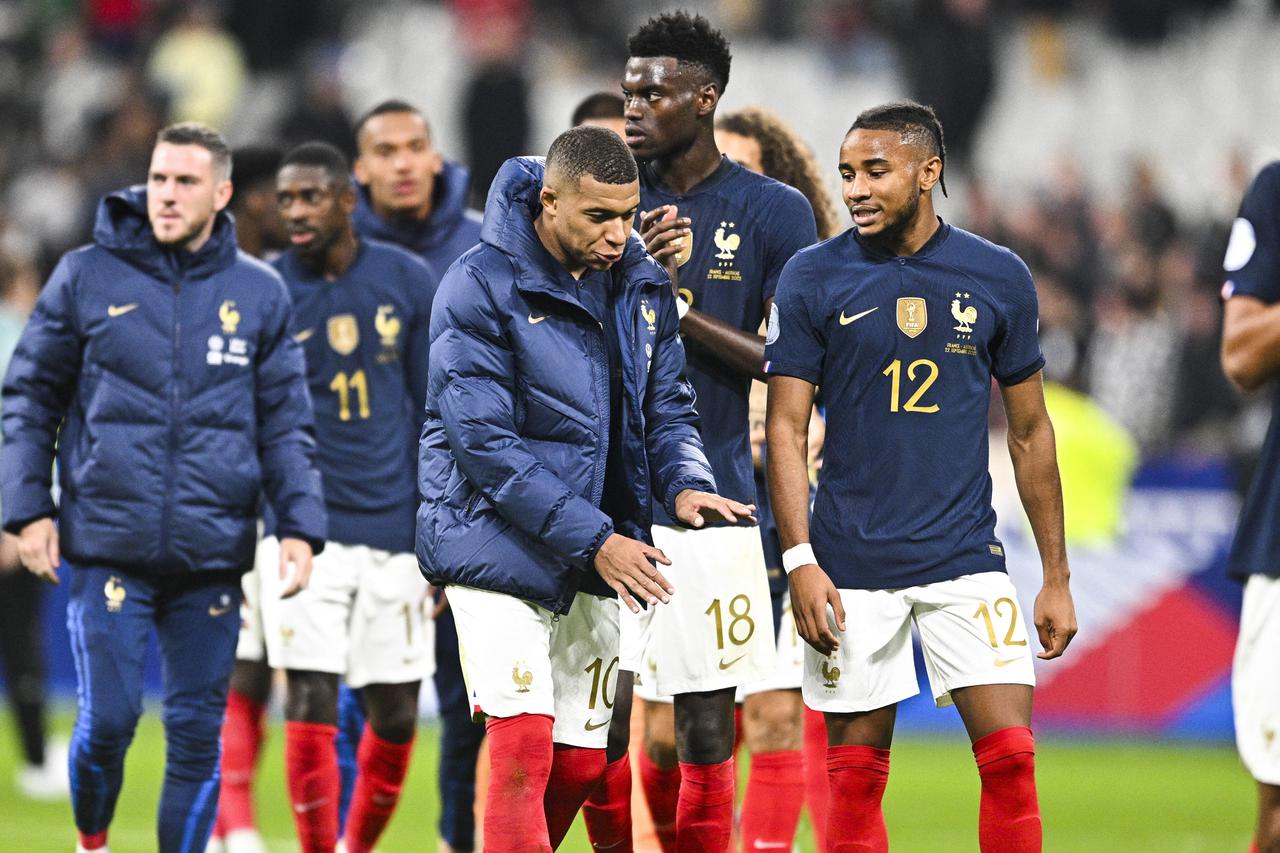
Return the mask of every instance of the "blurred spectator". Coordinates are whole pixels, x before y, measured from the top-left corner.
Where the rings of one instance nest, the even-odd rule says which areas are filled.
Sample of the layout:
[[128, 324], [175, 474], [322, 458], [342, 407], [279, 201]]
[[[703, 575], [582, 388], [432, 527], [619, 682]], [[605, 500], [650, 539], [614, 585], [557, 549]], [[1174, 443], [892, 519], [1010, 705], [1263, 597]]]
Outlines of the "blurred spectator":
[[233, 37], [222, 28], [212, 4], [198, 0], [184, 9], [176, 26], [164, 33], [155, 44], [147, 64], [149, 78], [172, 96], [172, 121], [199, 121], [216, 128], [224, 128], [240, 100], [246, 80], [246, 66], [242, 49]]
[[334, 49], [317, 52], [308, 66], [302, 82], [303, 97], [296, 99], [296, 105], [283, 123], [282, 132], [286, 148], [310, 141], [324, 141], [338, 148], [350, 159], [355, 158], [354, 126], [344, 101], [339, 70], [340, 51]]

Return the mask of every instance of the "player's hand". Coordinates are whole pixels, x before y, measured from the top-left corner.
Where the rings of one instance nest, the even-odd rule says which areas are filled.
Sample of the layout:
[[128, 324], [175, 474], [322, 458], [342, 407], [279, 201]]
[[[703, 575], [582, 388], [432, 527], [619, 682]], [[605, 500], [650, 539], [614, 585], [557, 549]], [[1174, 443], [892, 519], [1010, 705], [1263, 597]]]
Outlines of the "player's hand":
[[690, 527], [701, 528], [709, 521], [726, 521], [733, 524], [755, 524], [757, 520], [753, 514], [756, 509], [755, 505], [744, 504], [718, 495], [686, 488], [677, 495], [675, 505], [677, 519]]
[[792, 571], [788, 577], [791, 596], [792, 611], [798, 633], [808, 644], [823, 655], [830, 655], [839, 648], [839, 638], [830, 625], [827, 612], [828, 604], [834, 610], [835, 625], [840, 633], [845, 632], [845, 613], [838, 590], [825, 572], [816, 564], [807, 564]]
[[1078, 630], [1072, 595], [1066, 583], [1045, 584], [1037, 596], [1034, 605], [1034, 622], [1043, 651], [1036, 654], [1041, 660], [1049, 660], [1061, 656]]
[[640, 233], [648, 252], [672, 274], [673, 289], [675, 285], [676, 258], [685, 247], [685, 240], [691, 239], [691, 219], [678, 216], [677, 208], [672, 205], [665, 205], [640, 214]]
[[[307, 587], [311, 573], [313, 553], [310, 544], [303, 540], [294, 538], [281, 538], [280, 545], [279, 578], [286, 583], [280, 594], [281, 599], [291, 598]], [[291, 573], [289, 568], [290, 564], [294, 565]]]
[[643, 542], [613, 532], [598, 550], [595, 559], [595, 569], [610, 587], [616, 591], [626, 606], [634, 613], [639, 613], [641, 609], [631, 594], [642, 598], [650, 604], [668, 603], [675, 589], [657, 569], [654, 562], [669, 566], [671, 562], [662, 551]]
[[19, 538], [18, 551], [20, 561], [29, 571], [39, 578], [57, 586], [59, 581], [56, 571], [60, 564], [59, 533], [52, 519], [47, 517], [32, 521], [22, 528]]

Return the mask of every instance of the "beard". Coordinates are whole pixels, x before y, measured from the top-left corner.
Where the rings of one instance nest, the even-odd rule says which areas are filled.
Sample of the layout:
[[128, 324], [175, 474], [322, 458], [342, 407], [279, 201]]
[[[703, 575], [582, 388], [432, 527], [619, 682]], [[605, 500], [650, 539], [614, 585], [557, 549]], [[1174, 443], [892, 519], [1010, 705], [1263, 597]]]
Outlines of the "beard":
[[192, 223], [170, 238], [162, 238], [152, 230], [158, 245], [167, 250], [178, 250], [183, 249], [189, 244], [201, 233], [211, 220], [213, 216], [210, 216]]

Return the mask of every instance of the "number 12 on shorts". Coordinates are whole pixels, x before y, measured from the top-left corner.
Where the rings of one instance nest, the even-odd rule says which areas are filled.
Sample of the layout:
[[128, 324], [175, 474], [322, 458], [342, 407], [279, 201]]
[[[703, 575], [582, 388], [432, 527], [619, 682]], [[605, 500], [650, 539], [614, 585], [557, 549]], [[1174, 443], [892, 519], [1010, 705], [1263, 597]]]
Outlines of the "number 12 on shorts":
[[998, 648], [997, 635], [992, 614], [993, 610], [997, 618], [1002, 616], [1002, 605], [1006, 605], [1009, 612], [1007, 628], [1003, 640], [1003, 646], [1027, 646], [1027, 640], [1015, 640], [1014, 636], [1018, 623], [1018, 611], [1016, 602], [1008, 597], [1001, 597], [995, 601], [993, 606], [989, 608], [986, 602], [981, 603], [971, 618], [983, 620], [990, 644], [992, 648]]

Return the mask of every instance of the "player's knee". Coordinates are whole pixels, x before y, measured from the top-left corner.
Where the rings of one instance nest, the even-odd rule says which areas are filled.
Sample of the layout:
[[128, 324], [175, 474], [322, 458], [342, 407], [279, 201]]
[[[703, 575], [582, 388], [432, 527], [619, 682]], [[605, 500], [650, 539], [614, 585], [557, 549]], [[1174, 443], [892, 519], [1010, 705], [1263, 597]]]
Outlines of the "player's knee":
[[382, 740], [398, 744], [406, 743], [414, 737], [417, 724], [417, 709], [414, 703], [399, 703], [393, 707], [375, 710], [370, 708], [368, 723], [374, 734]]
[[743, 721], [745, 742], [753, 753], [799, 750], [803, 744], [803, 705], [797, 692], [775, 691], [750, 697], [745, 704]]
[[337, 676], [329, 673], [290, 670], [287, 675], [286, 719], [290, 721], [336, 725], [337, 720], [338, 688]]
[[645, 719], [644, 746], [646, 754], [651, 761], [660, 768], [667, 769], [675, 767], [678, 762], [676, 744], [673, 706], [669, 704], [650, 702], [645, 705]]
[[272, 670], [265, 661], [237, 660], [232, 671], [230, 689], [244, 696], [257, 705], [265, 705], [270, 696]]
[[81, 742], [88, 751], [96, 756], [101, 756], [123, 752], [132, 741], [139, 714], [125, 707], [96, 707], [92, 711], [80, 710], [81, 717], [77, 722], [77, 727], [83, 735]]
[[219, 744], [222, 717], [220, 713], [173, 706], [164, 708], [162, 716], [165, 732], [167, 758], [166, 763], [166, 776], [193, 779], [202, 779], [207, 777], [217, 765], [220, 751]]
[[706, 707], [691, 713], [678, 714], [676, 724], [677, 750], [681, 761], [698, 764], [710, 764], [723, 762], [731, 757], [735, 733], [732, 714], [726, 719]]
[[1262, 786], [1257, 834], [1255, 839], [1259, 853], [1280, 853], [1280, 787], [1274, 786]]

